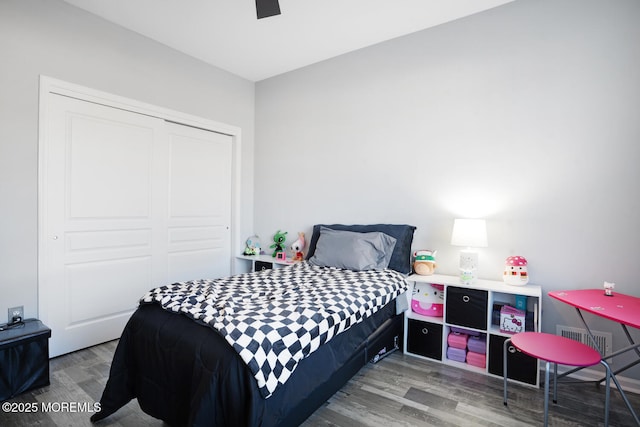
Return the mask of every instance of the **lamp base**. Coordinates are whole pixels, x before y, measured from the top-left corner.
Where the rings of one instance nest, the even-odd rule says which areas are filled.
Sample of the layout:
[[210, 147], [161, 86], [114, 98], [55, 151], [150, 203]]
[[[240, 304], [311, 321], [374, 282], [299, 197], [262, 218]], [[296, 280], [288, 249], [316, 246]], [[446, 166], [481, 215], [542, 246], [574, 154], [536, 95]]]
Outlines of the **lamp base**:
[[474, 284], [477, 280], [477, 274], [476, 270], [462, 270], [461, 268], [460, 273], [460, 280], [461, 284], [465, 285], [469, 285]]
[[475, 283], [477, 281], [478, 259], [478, 253], [474, 251], [469, 248], [460, 252], [460, 277], [461, 283], [467, 285]]

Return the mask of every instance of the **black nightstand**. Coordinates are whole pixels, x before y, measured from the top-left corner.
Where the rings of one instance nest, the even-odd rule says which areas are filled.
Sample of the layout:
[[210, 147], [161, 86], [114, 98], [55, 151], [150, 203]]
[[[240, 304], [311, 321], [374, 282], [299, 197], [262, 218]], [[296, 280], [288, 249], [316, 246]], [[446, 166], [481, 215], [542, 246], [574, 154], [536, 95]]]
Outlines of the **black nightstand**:
[[51, 335], [51, 330], [40, 321], [36, 319], [26, 319], [22, 325], [0, 331], [0, 401], [4, 401], [32, 389], [49, 385], [49, 353], [48, 340]]

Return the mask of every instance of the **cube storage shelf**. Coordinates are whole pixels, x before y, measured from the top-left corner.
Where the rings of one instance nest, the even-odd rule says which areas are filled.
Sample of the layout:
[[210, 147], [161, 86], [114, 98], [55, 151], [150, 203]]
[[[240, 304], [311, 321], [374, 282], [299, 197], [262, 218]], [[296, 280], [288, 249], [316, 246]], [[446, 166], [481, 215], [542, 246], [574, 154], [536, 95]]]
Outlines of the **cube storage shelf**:
[[[417, 283], [440, 285], [444, 288], [444, 295], [442, 316], [428, 316], [416, 313], [410, 307], [405, 313], [405, 328], [404, 345], [405, 353], [413, 356], [432, 360], [480, 373], [499, 377], [503, 377], [503, 345], [505, 340], [512, 335], [501, 331], [499, 310], [504, 304], [516, 307], [516, 296], [527, 296], [527, 320], [525, 324], [527, 331], [540, 331], [542, 291], [539, 285], [512, 286], [499, 281], [479, 280], [471, 285], [462, 285], [458, 276], [437, 275], [423, 276], [414, 274], [407, 277], [413, 290]], [[540, 383], [539, 366], [538, 360], [526, 355], [511, 346], [508, 350], [508, 377], [512, 380], [528, 385], [539, 387]], [[472, 357], [465, 357], [461, 351], [460, 340], [466, 338], [458, 336], [448, 337], [452, 333], [467, 333], [476, 337], [474, 344], [486, 342], [484, 360], [478, 350], [482, 345], [472, 347], [469, 341], [469, 350], [476, 350], [465, 354]]]

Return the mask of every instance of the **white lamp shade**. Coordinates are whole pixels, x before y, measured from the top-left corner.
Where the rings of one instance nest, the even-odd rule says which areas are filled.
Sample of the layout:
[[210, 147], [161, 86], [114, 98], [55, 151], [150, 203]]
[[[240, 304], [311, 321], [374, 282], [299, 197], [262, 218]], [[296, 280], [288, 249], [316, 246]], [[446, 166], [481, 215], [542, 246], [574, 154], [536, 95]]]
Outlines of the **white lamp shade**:
[[451, 244], [456, 246], [475, 247], [488, 247], [486, 227], [486, 221], [482, 219], [455, 219], [452, 233]]

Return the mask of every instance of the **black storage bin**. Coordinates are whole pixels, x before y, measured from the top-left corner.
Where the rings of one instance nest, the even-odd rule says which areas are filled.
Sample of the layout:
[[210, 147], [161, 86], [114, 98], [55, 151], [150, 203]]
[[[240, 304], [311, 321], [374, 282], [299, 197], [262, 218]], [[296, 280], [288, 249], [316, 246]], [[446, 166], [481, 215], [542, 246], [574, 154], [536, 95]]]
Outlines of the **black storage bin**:
[[23, 325], [0, 331], [0, 401], [5, 401], [31, 389], [49, 385], [49, 362], [48, 339], [51, 335], [51, 330], [36, 319], [26, 319]]
[[[507, 353], [507, 373], [508, 378], [526, 383], [536, 385], [538, 370], [538, 359], [525, 354], [511, 346]], [[496, 335], [490, 335], [489, 342], [489, 361], [488, 368], [490, 373], [495, 375], [504, 376], [503, 346], [508, 337]]]
[[261, 271], [271, 269], [273, 268], [273, 263], [269, 262], [262, 261], [256, 260], [254, 263], [254, 271]]
[[483, 330], [487, 329], [487, 323], [488, 313], [487, 309], [488, 299], [488, 291], [451, 286], [446, 287], [446, 323], [466, 327]]
[[407, 344], [407, 351], [411, 353], [417, 354], [437, 360], [442, 360], [442, 341], [443, 326], [440, 324], [436, 324], [413, 319], [408, 319]]

